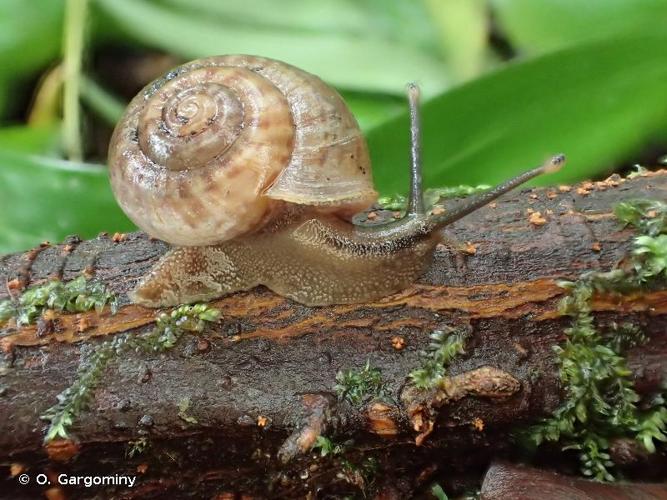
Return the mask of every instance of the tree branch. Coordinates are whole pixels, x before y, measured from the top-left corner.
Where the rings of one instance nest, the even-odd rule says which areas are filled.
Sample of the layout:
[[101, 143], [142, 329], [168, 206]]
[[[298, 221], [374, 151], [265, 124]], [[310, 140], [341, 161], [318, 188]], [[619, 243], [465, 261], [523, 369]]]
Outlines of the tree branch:
[[[68, 281], [83, 273], [94, 276], [120, 297], [120, 312], [57, 314], [50, 329], [5, 325], [0, 338], [3, 353], [0, 449], [6, 463], [17, 462], [36, 474], [44, 470], [74, 473], [143, 473], [137, 488], [117, 490], [130, 497], [167, 492], [184, 483], [202, 495], [230, 491], [263, 495], [300, 496], [321, 486], [335, 492], [360, 487], [404, 495], [425, 487], [429, 481], [459, 468], [481, 466], [510, 448], [509, 430], [534, 421], [557, 408], [561, 397], [552, 347], [563, 341], [568, 319], [560, 316], [556, 305], [565, 292], [555, 281], [576, 278], [586, 270], [610, 270], [627, 254], [634, 231], [622, 228], [611, 212], [615, 204], [629, 198], [667, 199], [667, 171], [630, 179], [617, 179], [571, 187], [525, 190], [508, 196], [451, 226], [446, 235], [468, 243], [468, 254], [440, 247], [428, 272], [411, 288], [375, 303], [308, 308], [260, 288], [219, 299], [210, 304], [222, 312], [222, 321], [199, 336], [187, 335], [174, 348], [162, 354], [130, 353], [110, 362], [89, 406], [74, 422], [71, 441], [50, 445], [51, 461], [43, 459], [44, 424], [38, 417], [56, 402], [56, 396], [74, 381], [80, 360], [99, 343], [122, 333], [137, 335], [152, 328], [156, 312], [129, 304], [125, 295], [168, 247], [140, 233], [82, 241], [76, 239], [0, 258], [0, 278], [14, 296], [25, 286], [57, 275]], [[598, 322], [631, 321], [643, 327], [651, 341], [628, 354], [638, 390], [649, 394], [667, 379], [667, 290], [627, 296], [595, 296], [592, 305]], [[445, 378], [429, 397], [408, 384], [408, 374], [424, 361], [420, 352], [428, 348], [430, 332], [451, 327], [466, 328], [470, 333], [463, 354], [452, 360]], [[381, 372], [384, 390], [357, 406], [335, 396], [336, 375], [343, 370], [364, 368], [366, 363]], [[343, 456], [314, 458], [308, 449], [323, 435], [338, 443], [354, 437]], [[127, 442], [144, 439], [148, 450], [127, 459]], [[375, 457], [375, 475], [366, 460]]]

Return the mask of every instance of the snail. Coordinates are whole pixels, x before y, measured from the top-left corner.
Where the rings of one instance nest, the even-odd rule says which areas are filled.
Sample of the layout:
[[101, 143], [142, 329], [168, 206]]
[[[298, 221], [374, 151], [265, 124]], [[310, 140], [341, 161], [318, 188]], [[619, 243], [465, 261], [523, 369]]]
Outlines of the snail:
[[207, 300], [262, 285], [281, 295], [310, 306], [371, 301], [398, 292], [413, 283], [429, 265], [443, 228], [533, 177], [558, 170], [565, 161], [561, 154], [443, 214], [427, 213], [423, 201], [420, 151], [419, 88], [414, 84], [407, 85], [411, 122], [411, 182], [406, 215], [401, 219], [372, 227], [353, 224], [351, 216], [376, 202], [367, 145], [355, 119], [337, 92], [317, 77], [285, 63], [257, 56], [233, 55], [205, 58], [181, 65], [149, 85], [132, 100], [114, 132], [109, 149], [110, 182], [117, 201], [131, 220], [146, 233], [173, 245], [131, 292], [132, 301], [145, 306], [160, 307]]

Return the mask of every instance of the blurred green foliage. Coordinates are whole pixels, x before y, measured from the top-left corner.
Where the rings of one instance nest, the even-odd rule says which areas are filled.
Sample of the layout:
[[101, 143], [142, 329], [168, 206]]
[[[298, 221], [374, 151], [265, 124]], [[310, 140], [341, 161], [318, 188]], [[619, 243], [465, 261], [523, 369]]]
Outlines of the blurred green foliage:
[[[539, 179], [542, 184], [577, 180], [608, 171], [618, 160], [635, 154], [652, 139], [659, 140], [667, 122], [667, 67], [667, 32], [660, 35], [628, 36], [576, 45], [508, 66], [437, 96], [425, 104], [422, 121], [424, 132], [424, 178], [427, 185], [433, 186], [443, 182], [473, 184], [495, 184], [561, 151], [567, 154], [569, 165], [557, 174]], [[374, 166], [374, 175], [383, 190], [398, 191], [408, 184], [407, 168], [387, 172], [381, 166], [394, 163], [408, 165], [409, 136], [395, 131], [407, 130], [408, 116], [401, 115], [375, 127], [367, 133]]]
[[12, 104], [12, 93], [29, 77], [57, 58], [60, 50], [60, 39], [62, 35], [63, 2], [47, 0], [26, 1], [22, 0], [1, 0], [0, 5], [0, 117]]
[[[566, 152], [571, 163], [558, 177], [539, 180], [546, 184], [605, 174], [653, 146], [667, 146], [667, 55], [667, 0], [357, 0], [90, 0], [87, 26], [67, 26], [67, 30], [86, 30], [83, 71], [68, 77], [76, 80], [86, 118], [80, 135], [87, 146], [98, 140], [88, 125], [110, 129], [129, 97], [97, 72], [95, 62], [110, 51], [138, 54], [166, 53], [177, 61], [216, 54], [249, 53], [277, 58], [311, 71], [340, 90], [368, 136], [376, 183], [384, 195], [407, 190], [408, 146], [407, 117], [403, 94], [406, 81], [418, 81], [424, 90], [424, 156], [426, 185], [494, 183], [543, 160], [549, 153]], [[57, 241], [74, 232], [88, 238], [100, 231], [126, 231], [133, 227], [114, 202], [106, 177], [103, 148], [83, 147], [88, 152], [86, 163], [67, 161], [62, 132], [63, 111], [61, 61], [81, 54], [63, 53], [66, 9], [80, 8], [87, 0], [0, 0], [0, 253], [31, 247], [45, 239]]]

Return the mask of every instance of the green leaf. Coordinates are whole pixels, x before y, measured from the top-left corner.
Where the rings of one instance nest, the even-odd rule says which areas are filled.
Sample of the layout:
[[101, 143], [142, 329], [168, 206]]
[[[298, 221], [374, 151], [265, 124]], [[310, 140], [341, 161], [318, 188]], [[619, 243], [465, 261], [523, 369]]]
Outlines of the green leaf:
[[510, 40], [521, 51], [533, 52], [551, 50], [567, 45], [572, 45], [598, 37], [609, 37], [633, 30], [646, 33], [655, 32], [663, 32], [667, 26], [667, 0], [588, 0], [584, 2], [580, 0], [491, 0], [501, 28], [506, 32]]
[[209, 15], [183, 12], [142, 0], [96, 0], [104, 13], [116, 21], [123, 31], [141, 42], [189, 58], [232, 53], [259, 54], [284, 61], [316, 74], [331, 84], [347, 89], [395, 94], [401, 94], [407, 81], [417, 80], [422, 84], [426, 93], [432, 95], [446, 87], [447, 77], [443, 62], [426, 50], [396, 42], [391, 38], [373, 33], [371, 29], [359, 34], [336, 32], [295, 31], [265, 27], [261, 29], [228, 19], [217, 19]]
[[134, 227], [121, 211], [112, 195], [105, 168], [99, 165], [81, 164], [45, 157], [35, 156], [0, 150], [0, 198], [2, 205], [0, 212], [0, 253], [29, 248], [44, 240], [59, 241], [66, 235], [76, 233], [85, 238], [94, 236], [101, 231], [131, 231]]
[[207, 0], [165, 0], [165, 3], [185, 10], [189, 13], [196, 13], [206, 16], [213, 16], [218, 19], [234, 21], [238, 23], [260, 27], [280, 28], [296, 31], [340, 32], [362, 33], [369, 28], [362, 3], [339, 0], [319, 0], [315, 2], [303, 2], [303, 0], [281, 0], [279, 9], [275, 8], [275, 0], [254, 0], [250, 2], [243, 0], [227, 0], [223, 2]]
[[362, 130], [369, 130], [380, 125], [387, 120], [400, 114], [404, 108], [404, 99], [393, 96], [377, 94], [347, 91], [343, 91], [341, 94], [346, 104], [354, 115], [359, 125]]
[[575, 412], [578, 420], [583, 423], [586, 423], [588, 415], [587, 414], [587, 409], [584, 402], [580, 402], [576, 405], [575, 410]]
[[405, 46], [418, 47], [437, 55], [436, 40], [436, 28], [431, 21], [429, 14], [421, 2], [407, 2], [403, 0], [364, 0], [360, 1], [340, 0], [321, 0], [306, 2], [302, 0], [281, 0], [279, 9], [275, 9], [275, 0], [227, 0], [223, 2], [212, 0], [163, 0], [167, 5], [177, 8], [182, 17], [196, 15], [228, 24], [232, 23], [250, 28], [256, 31], [280, 31], [315, 34], [320, 33], [349, 36], [359, 38], [378, 37], [397, 42]]
[[448, 500], [448, 497], [444, 491], [444, 490], [440, 485], [440, 484], [435, 483], [431, 488], [431, 494], [438, 500]]
[[[568, 165], [558, 174], [541, 177], [537, 183], [548, 184], [576, 180], [602, 173], [637, 153], [667, 125], [667, 108], [660, 104], [667, 101], [667, 59], [664, 54], [667, 46], [667, 34], [627, 37], [582, 45], [514, 64], [445, 93], [425, 103], [423, 107], [424, 179], [427, 186], [488, 183], [495, 184], [541, 162], [551, 154], [563, 151], [568, 157]], [[376, 183], [382, 193], [406, 192], [408, 184], [409, 146], [408, 117], [404, 114], [370, 131], [368, 137]]]
[[451, 69], [452, 76], [458, 82], [478, 75], [482, 70], [489, 56], [488, 49], [489, 24], [486, 0], [423, 0], [434, 22], [439, 27], [438, 36], [440, 43], [441, 50]]
[[29, 153], [52, 153], [58, 149], [59, 143], [59, 126], [49, 125], [47, 126], [13, 126], [0, 128], [0, 151], [6, 150]]
[[3, 0], [0, 4], [0, 61], [4, 61], [0, 66], [0, 119], [5, 107], [11, 105], [12, 99], [10, 95], [16, 85], [15, 79], [25, 76], [35, 71], [47, 63], [59, 54], [62, 26], [63, 2], [58, 0]]

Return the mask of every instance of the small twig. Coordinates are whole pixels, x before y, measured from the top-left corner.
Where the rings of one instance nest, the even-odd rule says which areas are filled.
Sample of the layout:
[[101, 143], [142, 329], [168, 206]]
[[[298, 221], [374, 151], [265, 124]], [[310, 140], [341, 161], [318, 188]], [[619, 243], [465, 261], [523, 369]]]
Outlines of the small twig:
[[81, 161], [83, 157], [80, 129], [80, 108], [79, 103], [81, 71], [88, 0], [67, 0], [66, 5], [63, 50], [64, 89], [63, 104], [63, 138], [65, 150], [69, 159], [75, 161]]

